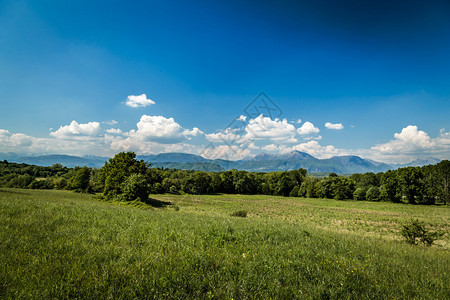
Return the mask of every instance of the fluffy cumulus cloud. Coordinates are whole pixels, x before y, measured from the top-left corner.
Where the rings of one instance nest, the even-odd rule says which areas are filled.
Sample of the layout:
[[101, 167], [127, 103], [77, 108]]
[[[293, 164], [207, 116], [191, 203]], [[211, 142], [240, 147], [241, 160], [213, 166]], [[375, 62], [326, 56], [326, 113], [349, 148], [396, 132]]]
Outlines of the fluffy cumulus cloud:
[[317, 134], [321, 131], [316, 127], [315, 127], [313, 123], [306, 121], [301, 127], [297, 129], [298, 134], [303, 135], [301, 136], [313, 135]]
[[7, 146], [8, 148], [17, 147], [27, 147], [32, 145], [33, 138], [30, 136], [20, 133], [10, 133], [8, 130], [0, 129], [0, 144], [3, 145]]
[[14, 152], [23, 155], [63, 154], [74, 155], [92, 154], [93, 155], [111, 155], [112, 151], [103, 143], [103, 137], [87, 138], [83, 138], [75, 137], [62, 139], [53, 137], [41, 138], [31, 136], [21, 133], [11, 133], [7, 130], [0, 130], [0, 152]]
[[183, 133], [186, 136], [197, 136], [202, 135], [205, 133], [199, 129], [200, 128], [195, 127], [191, 130], [187, 130], [189, 129], [184, 130]]
[[122, 130], [121, 129], [111, 128], [109, 129], [107, 129], [106, 132], [112, 134], [122, 134]]
[[406, 126], [400, 133], [394, 133], [394, 139], [386, 143], [377, 145], [371, 148], [372, 156], [375, 159], [379, 159], [387, 162], [396, 163], [408, 162], [416, 158], [424, 158], [435, 157], [441, 159], [446, 159], [450, 158], [450, 133], [448, 132], [441, 131], [439, 136], [435, 138], [431, 138], [425, 131], [419, 130], [417, 126], [413, 125]]
[[176, 152], [191, 153], [195, 154], [199, 153], [202, 149], [202, 147], [187, 143], [183, 142], [177, 143], [161, 143], [149, 141], [144, 141], [139, 139], [135, 137], [129, 137], [125, 138], [109, 135], [105, 135], [105, 143], [109, 145], [113, 153], [116, 153], [122, 151], [133, 151], [140, 154], [156, 154], [161, 153]]
[[143, 141], [150, 141], [162, 143], [174, 143], [179, 142], [184, 139], [183, 132], [183, 128], [179, 124], [175, 122], [173, 118], [166, 118], [163, 116], [156, 116], [142, 115], [140, 120], [137, 124], [137, 130], [131, 130], [129, 133], [129, 137], [133, 137]]
[[20, 133], [11, 133], [7, 130], [0, 129], [0, 152], [13, 152], [31, 154], [56, 154], [54, 153], [77, 155], [91, 154], [96, 155], [112, 155], [120, 151], [135, 151], [139, 153], [183, 152], [190, 153], [199, 153], [205, 146], [187, 143], [191, 138], [189, 137], [199, 136], [205, 134], [199, 128], [185, 129], [171, 118], [167, 118], [162, 116], [153, 116], [143, 115], [137, 124], [135, 129], [125, 132], [118, 128], [102, 129], [99, 122], [80, 123], [73, 121], [68, 125], [61, 126], [58, 130], [50, 132], [49, 138], [39, 138], [33, 137]]
[[243, 143], [246, 139], [241, 135], [238, 134], [239, 129], [235, 129], [227, 128], [226, 129], [220, 132], [216, 133], [206, 134], [205, 137], [206, 137], [208, 141], [212, 142], [221, 143], [221, 142], [229, 144], [239, 144]]
[[197, 153], [201, 150], [199, 146], [186, 143], [190, 138], [190, 136], [196, 136], [204, 134], [201, 130], [195, 127], [192, 129], [185, 129], [172, 118], [167, 118], [163, 116], [155, 116], [143, 115], [137, 124], [137, 128], [129, 131], [120, 136], [109, 134], [105, 136], [105, 143], [109, 145], [115, 152], [120, 151], [135, 151], [139, 153], [181, 152]]
[[261, 148], [262, 150], [270, 152], [278, 151], [279, 150], [279, 146], [274, 144], [268, 144]]
[[244, 122], [247, 120], [247, 116], [243, 115], [241, 115], [235, 120], [238, 120]]
[[335, 156], [343, 155], [347, 155], [348, 154], [345, 150], [336, 148], [332, 145], [322, 146], [316, 141], [307, 141], [309, 142], [299, 144], [287, 149], [284, 149], [284, 152], [295, 150], [308, 153], [309, 154], [317, 158], [329, 158]]
[[342, 130], [344, 127], [342, 123], [338, 123], [334, 124], [329, 122], [326, 122], [325, 125], [326, 128], [334, 130]]
[[89, 137], [98, 136], [102, 130], [99, 122], [90, 122], [85, 124], [79, 123], [74, 120], [68, 125], [64, 126], [60, 126], [60, 128], [54, 132], [52, 132], [49, 134], [57, 138], [62, 138], [85, 137]]
[[417, 126], [410, 125], [402, 129], [400, 133], [394, 133], [394, 139], [384, 144], [380, 144], [372, 147], [372, 149], [381, 153], [386, 154], [409, 153], [426, 150], [426, 149], [430, 149], [433, 147], [433, 143], [431, 139], [426, 132], [419, 130]]
[[139, 95], [132, 95], [128, 96], [126, 101], [125, 103], [127, 106], [135, 108], [149, 106], [156, 103], [154, 101], [148, 98], [146, 94], [143, 94]]
[[273, 120], [271, 118], [261, 115], [254, 119], [251, 119], [245, 129], [246, 133], [246, 138], [251, 139], [267, 139], [280, 142], [295, 142], [295, 128], [292, 124], [288, 123], [286, 119], [280, 120], [277, 118]]

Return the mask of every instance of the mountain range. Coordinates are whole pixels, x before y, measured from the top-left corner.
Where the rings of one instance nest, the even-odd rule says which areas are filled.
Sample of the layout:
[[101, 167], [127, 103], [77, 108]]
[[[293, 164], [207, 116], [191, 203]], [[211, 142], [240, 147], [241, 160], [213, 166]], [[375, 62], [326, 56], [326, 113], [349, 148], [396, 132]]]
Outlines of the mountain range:
[[[332, 172], [342, 174], [373, 172], [383, 172], [388, 170], [406, 166], [419, 166], [438, 163], [440, 161], [433, 158], [426, 160], [417, 160], [405, 165], [391, 165], [355, 156], [338, 156], [326, 159], [318, 159], [306, 153], [298, 151], [291, 151], [293, 152], [282, 154], [273, 154], [261, 153], [250, 159], [234, 161], [219, 159], [210, 160], [197, 155], [184, 153], [163, 153], [155, 155], [137, 155], [137, 159], [151, 163], [151, 166], [155, 168], [167, 168], [191, 170], [212, 171], [216, 172], [233, 169], [257, 172], [285, 171], [302, 168], [306, 169], [310, 173], [328, 173]], [[80, 157], [76, 156], [62, 155], [22, 156], [11, 152], [9, 153], [0, 153], [0, 160], [6, 160], [13, 162], [44, 166], [50, 166], [57, 163], [68, 167], [83, 166], [98, 168], [102, 167], [109, 158], [98, 156], [86, 156]]]

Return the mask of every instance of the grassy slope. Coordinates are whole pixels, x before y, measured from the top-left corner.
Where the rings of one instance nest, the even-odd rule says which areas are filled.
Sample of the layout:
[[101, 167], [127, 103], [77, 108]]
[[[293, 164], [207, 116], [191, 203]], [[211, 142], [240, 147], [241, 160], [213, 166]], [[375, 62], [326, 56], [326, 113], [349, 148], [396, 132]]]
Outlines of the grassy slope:
[[[140, 209], [95, 201], [91, 196], [61, 191], [45, 191], [0, 189], [0, 298], [64, 298], [69, 297], [92, 298], [163, 298], [287, 298], [413, 298], [448, 299], [450, 295], [448, 238], [439, 245], [430, 248], [409, 246], [398, 240], [396, 231], [404, 220], [416, 217], [449, 229], [449, 208], [399, 205], [389, 203], [343, 202], [328, 200], [283, 198], [278, 197], [226, 195], [216, 196], [181, 196], [161, 195], [153, 198], [174, 203], [164, 208]], [[251, 214], [246, 218], [229, 217], [230, 212], [244, 208]]]

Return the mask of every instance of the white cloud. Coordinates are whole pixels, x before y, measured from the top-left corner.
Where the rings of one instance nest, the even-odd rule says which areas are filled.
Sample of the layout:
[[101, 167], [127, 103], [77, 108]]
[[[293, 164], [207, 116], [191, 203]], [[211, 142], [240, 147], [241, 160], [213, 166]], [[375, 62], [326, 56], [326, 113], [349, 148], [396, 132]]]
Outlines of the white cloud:
[[309, 142], [299, 144], [289, 148], [285, 149], [285, 153], [294, 150], [305, 152], [317, 158], [329, 158], [333, 156], [346, 155], [348, 154], [348, 152], [342, 149], [338, 149], [336, 148], [332, 145], [322, 146], [316, 141], [307, 141]]
[[386, 143], [373, 146], [370, 150], [370, 154], [373, 159], [376, 159], [390, 163], [406, 163], [416, 159], [424, 159], [434, 157], [441, 159], [450, 159], [450, 133], [448, 132], [441, 131], [439, 136], [435, 138], [431, 138], [425, 131], [419, 130], [417, 126], [413, 125], [410, 125], [402, 129], [401, 133], [394, 133], [394, 139]]
[[255, 119], [251, 119], [245, 129], [246, 133], [246, 138], [251, 139], [268, 139], [281, 142], [291, 142], [295, 140], [295, 128], [292, 124], [288, 123], [286, 119], [280, 120], [277, 118], [273, 120], [269, 117], [265, 117], [264, 118], [262, 114]]
[[125, 103], [127, 106], [135, 108], [149, 106], [156, 103], [152, 100], [147, 98], [146, 94], [142, 94], [140, 95], [129, 95]]
[[114, 125], [118, 124], [118, 122], [114, 120], [108, 120], [110, 121], [101, 122], [108, 125]]
[[240, 117], [235, 120], [238, 120], [244, 122], [245, 122], [247, 118], [248, 117], [244, 115], [240, 115]]
[[201, 130], [196, 127], [190, 130], [185, 129], [171, 118], [167, 118], [162, 116], [156, 116], [142, 115], [137, 125], [137, 130], [131, 130], [123, 135], [126, 137], [109, 135], [105, 136], [105, 143], [109, 145], [115, 151], [135, 151], [139, 153], [181, 152], [194, 153], [198, 153], [199, 146], [184, 143], [188, 140], [190, 140], [189, 136], [196, 136], [204, 134]]
[[394, 133], [394, 139], [384, 144], [377, 145], [371, 148], [382, 153], [390, 154], [400, 152], [403, 153], [408, 152], [421, 151], [425, 149], [430, 149], [433, 147], [433, 143], [431, 139], [426, 132], [418, 130], [417, 126], [410, 125], [402, 129], [401, 133]]
[[187, 130], [189, 129], [184, 130], [183, 133], [186, 136], [195, 136], [202, 135], [205, 133], [199, 129], [200, 128], [195, 127], [191, 130]]
[[0, 144], [8, 145], [10, 147], [24, 147], [31, 146], [32, 144], [32, 140], [33, 138], [27, 135], [20, 133], [15, 133], [11, 134], [8, 130], [0, 129]]
[[302, 119], [299, 119], [296, 121], [298, 125], [299, 124], [302, 122]]
[[325, 125], [326, 128], [336, 130], [342, 130], [344, 127], [342, 123], [338, 123], [334, 124], [329, 122], [326, 122]]
[[279, 147], [277, 145], [273, 144], [268, 144], [270, 145], [267, 145], [261, 148], [262, 150], [267, 151], [273, 152], [279, 150]]
[[120, 129], [110, 128], [112, 129], [107, 129], [106, 132], [112, 134], [122, 134], [122, 130]]
[[139, 122], [137, 124], [137, 130], [131, 130], [129, 133], [129, 137], [133, 137], [142, 140], [163, 143], [172, 143], [179, 142], [184, 139], [183, 132], [183, 128], [179, 124], [175, 122], [173, 118], [166, 118], [162, 116], [156, 116], [142, 115]]
[[233, 144], [237, 143], [238, 144], [243, 142], [247, 140], [242, 136], [234, 133], [240, 129], [237, 129], [234, 130], [230, 128], [227, 128], [221, 132], [216, 133], [208, 134], [205, 135], [208, 141], [213, 142], [219, 142], [217, 143], [223, 142], [229, 144]]
[[297, 132], [301, 135], [313, 135], [318, 133], [321, 131], [316, 127], [315, 127], [313, 123], [306, 121], [301, 127], [297, 129]]
[[182, 142], [169, 144], [167, 143], [161, 143], [149, 141], [141, 140], [135, 137], [129, 137], [125, 139], [115, 136], [105, 135], [105, 143], [109, 145], [114, 154], [120, 151], [134, 151], [140, 154], [154, 154], [172, 152], [176, 152], [191, 153], [195, 154], [201, 151], [202, 147]]
[[81, 137], [75, 136], [62, 139], [58, 138], [39, 138], [20, 133], [11, 133], [7, 130], [0, 129], [0, 152], [14, 152], [23, 155], [63, 154], [74, 155], [82, 155], [86, 154], [99, 155], [109, 155], [113, 154], [105, 144], [103, 136], [93, 137]]
[[74, 120], [68, 125], [64, 126], [60, 126], [60, 128], [54, 132], [52, 132], [49, 134], [57, 138], [65, 138], [78, 137], [95, 136], [99, 136], [101, 132], [100, 122], [91, 122], [84, 124], [79, 123]]

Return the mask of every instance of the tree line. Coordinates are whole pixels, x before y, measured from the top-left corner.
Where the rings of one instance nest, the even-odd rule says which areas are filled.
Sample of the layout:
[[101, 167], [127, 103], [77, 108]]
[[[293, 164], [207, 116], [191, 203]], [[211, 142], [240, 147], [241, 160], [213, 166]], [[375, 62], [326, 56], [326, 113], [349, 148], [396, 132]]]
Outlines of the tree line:
[[292, 197], [323, 198], [346, 200], [388, 201], [399, 203], [422, 204], [450, 204], [449, 184], [450, 172], [450, 162], [446, 159], [437, 164], [420, 167], [408, 167], [377, 173], [353, 174], [346, 177], [331, 173], [326, 177], [319, 178], [309, 175], [305, 169], [264, 173], [233, 170], [217, 172], [192, 171], [172, 169], [154, 168], [142, 160], [138, 161], [134, 152], [122, 152], [109, 159], [101, 169], [95, 169], [84, 167], [68, 168], [57, 164], [50, 167], [43, 167], [12, 163], [6, 161], [0, 162], [0, 186], [39, 189], [66, 189], [81, 192], [101, 193], [103, 199], [128, 201], [135, 200], [146, 200], [150, 194], [168, 193], [177, 194], [213, 194], [217, 193], [240, 194], [259, 194]]

